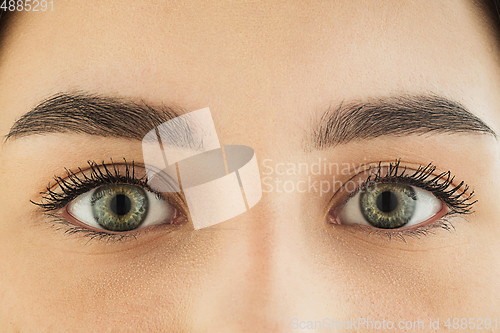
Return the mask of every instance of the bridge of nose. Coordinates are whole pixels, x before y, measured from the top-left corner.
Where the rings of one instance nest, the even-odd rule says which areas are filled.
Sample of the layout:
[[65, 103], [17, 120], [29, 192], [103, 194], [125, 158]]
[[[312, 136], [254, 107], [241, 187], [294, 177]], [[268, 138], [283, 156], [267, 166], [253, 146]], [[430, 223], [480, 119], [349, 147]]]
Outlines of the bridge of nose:
[[[244, 328], [252, 328], [253, 332], [266, 331], [279, 332], [278, 328], [289, 332], [291, 320], [298, 317], [311, 318], [325, 317], [344, 314], [344, 308], [339, 304], [332, 306], [331, 299], [325, 297], [324, 281], [317, 273], [318, 268], [311, 257], [315, 255], [308, 239], [310, 234], [301, 218], [300, 196], [291, 196], [286, 200], [275, 193], [264, 193], [263, 198], [254, 208], [242, 215], [213, 227], [216, 232], [221, 251], [216, 263], [211, 268], [209, 281], [205, 282], [207, 286], [200, 297], [196, 299], [196, 314], [202, 316], [207, 313], [213, 315], [212, 321], [220, 324], [220, 331], [232, 326], [235, 331], [244, 331]], [[329, 292], [336, 287], [330, 285]]]

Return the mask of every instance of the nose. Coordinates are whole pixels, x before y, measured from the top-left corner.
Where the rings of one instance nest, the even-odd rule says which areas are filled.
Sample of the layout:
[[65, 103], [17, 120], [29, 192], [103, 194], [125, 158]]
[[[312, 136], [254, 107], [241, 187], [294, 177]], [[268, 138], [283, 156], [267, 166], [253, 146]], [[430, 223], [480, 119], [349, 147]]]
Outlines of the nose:
[[285, 196], [275, 193], [264, 193], [263, 198], [255, 207], [246, 213], [233, 219], [211, 227], [216, 238], [220, 251], [217, 259], [209, 269], [206, 280], [201, 286], [199, 295], [195, 295], [194, 316], [195, 332], [298, 332], [303, 331], [314, 332], [314, 329], [307, 329], [303, 322], [343, 316], [345, 312], [340, 304], [327, 295], [342, 294], [339, 286], [326, 284], [317, 259], [320, 246], [316, 246], [310, 240], [318, 230], [318, 226], [321, 216], [304, 212], [301, 196], [291, 193]]

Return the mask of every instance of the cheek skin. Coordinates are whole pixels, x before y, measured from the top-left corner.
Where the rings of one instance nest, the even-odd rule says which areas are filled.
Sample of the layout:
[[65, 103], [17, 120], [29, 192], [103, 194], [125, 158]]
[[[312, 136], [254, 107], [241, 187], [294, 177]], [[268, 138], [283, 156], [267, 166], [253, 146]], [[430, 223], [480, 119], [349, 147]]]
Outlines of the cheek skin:
[[[6, 292], [6, 304], [16, 304], [16, 308], [11, 309], [13, 320], [34, 327], [50, 327], [62, 330], [63, 326], [59, 327], [59, 323], [70, 323], [71, 327], [83, 327], [91, 331], [101, 331], [108, 327], [129, 327], [147, 331], [161, 331], [173, 327], [188, 329], [193, 298], [190, 289], [198, 289], [203, 276], [203, 268], [210, 263], [212, 257], [216, 254], [214, 238], [205, 236], [192, 237], [188, 236], [181, 239], [170, 239], [163, 237], [150, 244], [113, 254], [91, 253], [85, 254], [61, 250], [27, 237], [25, 243], [9, 244], [1, 250], [3, 255], [14, 260], [4, 260], [4, 267], [9, 274], [2, 277], [3, 285], [11, 286]], [[24, 317], [23, 307], [30, 307], [29, 317]], [[46, 316], [51, 312], [54, 316]], [[29, 271], [29, 275], [22, 274]]]
[[[499, 286], [485, 289], [483, 285], [499, 284], [493, 281], [490, 274], [498, 273], [498, 266], [492, 268], [491, 263], [500, 262], [500, 255], [491, 253], [491, 247], [476, 245], [491, 241], [470, 227], [459, 226], [459, 235], [452, 235], [445, 231], [436, 232], [435, 240], [422, 240], [422, 242], [436, 242], [443, 245], [426, 251], [419, 245], [412, 246], [413, 241], [408, 239], [408, 246], [404, 244], [400, 247], [408, 250], [393, 249], [387, 240], [375, 240], [383, 246], [375, 246], [371, 243], [365, 243], [366, 236], [357, 231], [350, 235], [346, 232], [339, 232], [328, 228], [317, 235], [318, 241], [327, 234], [332, 242], [323, 242], [317, 249], [316, 271], [323, 274], [325, 286], [339, 284], [344, 287], [338, 301], [351, 305], [349, 315], [363, 317], [395, 319], [414, 318], [472, 316], [477, 318], [494, 317], [500, 304], [497, 291]], [[453, 237], [451, 244], [440, 241], [438, 237]], [[337, 249], [330, 254], [326, 251], [333, 248]], [[489, 258], [484, 261], [479, 258]]]

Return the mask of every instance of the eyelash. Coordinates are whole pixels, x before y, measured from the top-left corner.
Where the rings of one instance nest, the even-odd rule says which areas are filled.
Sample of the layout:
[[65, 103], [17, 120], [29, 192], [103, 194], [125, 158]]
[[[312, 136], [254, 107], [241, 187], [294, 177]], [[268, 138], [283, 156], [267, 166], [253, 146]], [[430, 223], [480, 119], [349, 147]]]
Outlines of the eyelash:
[[152, 189], [148, 184], [145, 176], [138, 178], [135, 171], [135, 162], [129, 163], [124, 158], [124, 163], [118, 164], [125, 171], [121, 171], [111, 158], [111, 163], [107, 164], [103, 162], [100, 165], [93, 161], [88, 161], [89, 168], [86, 174], [80, 167], [77, 174], [65, 168], [67, 177], [64, 179], [57, 176], [54, 177], [57, 187], [61, 190], [61, 193], [55, 192], [49, 183], [45, 192], [41, 192], [42, 198], [42, 202], [29, 201], [39, 207], [44, 211], [45, 215], [52, 218], [51, 223], [55, 226], [60, 226], [56, 230], [62, 229], [67, 235], [80, 234], [92, 240], [97, 240], [111, 242], [127, 240], [131, 238], [135, 239], [142, 229], [139, 229], [125, 233], [113, 233], [91, 230], [84, 227], [75, 225], [59, 215], [51, 212], [64, 208], [66, 205], [79, 196], [100, 186], [108, 184], [125, 184], [138, 186], [156, 194], [158, 198], [161, 198], [172, 204], [170, 198], [165, 198], [158, 192]]
[[[407, 167], [400, 167], [400, 160], [397, 160], [387, 166], [383, 166], [381, 161], [376, 168], [375, 166], [367, 170], [370, 174], [366, 180], [351, 193], [347, 197], [340, 206], [341, 209], [345, 203], [361, 191], [365, 190], [369, 184], [378, 183], [398, 183], [417, 187], [430, 192], [438, 199], [445, 203], [450, 211], [439, 220], [433, 223], [413, 229], [404, 229], [400, 230], [394, 229], [390, 231], [362, 225], [357, 225], [358, 228], [363, 230], [370, 234], [374, 234], [388, 238], [390, 240], [394, 238], [399, 239], [406, 242], [405, 236], [413, 238], [419, 238], [433, 233], [432, 229], [441, 228], [448, 231], [455, 230], [454, 226], [449, 220], [450, 216], [461, 215], [467, 215], [475, 212], [471, 209], [478, 200], [473, 200], [474, 195], [474, 191], [468, 192], [470, 187], [462, 181], [457, 185], [453, 185], [455, 178], [450, 171], [443, 172], [437, 175], [433, 175], [437, 167], [430, 163], [425, 166], [419, 166], [412, 174], [408, 174]], [[387, 169], [385, 173], [382, 170]]]
[[[454, 215], [473, 214], [472, 207], [478, 200], [472, 201], [474, 190], [468, 193], [469, 187], [463, 181], [449, 189], [455, 178], [449, 170], [438, 175], [432, 175], [437, 168], [430, 163], [426, 166], [421, 166], [409, 175], [405, 166], [400, 172], [400, 159], [386, 166], [382, 166], [380, 161], [377, 167], [369, 169], [370, 175], [357, 189], [349, 194], [343, 205], [360, 191], [365, 189], [369, 183], [399, 183], [418, 187], [432, 193], [437, 199], [441, 200], [446, 204], [450, 211], [438, 221], [415, 229], [385, 231], [381, 229], [359, 225], [358, 227], [369, 233], [387, 237], [389, 240], [395, 238], [406, 242], [405, 236], [416, 238], [433, 233], [433, 229], [440, 228], [450, 231], [455, 229], [449, 218]], [[136, 185], [154, 193], [159, 197], [163, 196], [149, 187], [145, 176], [137, 178], [135, 174], [135, 162], [129, 164], [124, 158], [124, 163], [119, 165], [126, 168], [123, 175], [112, 160], [110, 165], [103, 162], [100, 165], [93, 161], [88, 161], [89, 170], [87, 175], [80, 167], [78, 175], [65, 168], [67, 178], [53, 177], [57, 185], [63, 193], [57, 193], [48, 185], [45, 192], [41, 192], [42, 196], [42, 202], [30, 201], [41, 208], [47, 216], [51, 217], [53, 225], [62, 225], [66, 234], [72, 235], [78, 233], [92, 240], [104, 240], [108, 242], [122, 241], [134, 238], [140, 233], [140, 229], [126, 233], [118, 234], [91, 230], [83, 227], [77, 226], [56, 214], [49, 213], [63, 208], [70, 202], [80, 195], [105, 184], [123, 184]], [[387, 172], [383, 175], [383, 169], [387, 167]]]

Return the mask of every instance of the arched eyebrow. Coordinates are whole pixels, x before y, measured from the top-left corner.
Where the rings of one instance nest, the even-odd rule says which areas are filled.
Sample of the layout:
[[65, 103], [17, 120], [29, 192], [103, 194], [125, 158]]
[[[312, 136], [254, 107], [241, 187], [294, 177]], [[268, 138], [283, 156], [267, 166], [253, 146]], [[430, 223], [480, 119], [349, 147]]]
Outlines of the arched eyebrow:
[[307, 148], [320, 149], [330, 148], [356, 141], [367, 140], [389, 136], [401, 137], [412, 135], [435, 134], [486, 134], [497, 138], [497, 134], [484, 122], [459, 103], [437, 95], [427, 95], [411, 96], [407, 95], [396, 97], [373, 99], [363, 102], [342, 103], [336, 107], [330, 107], [313, 126]]
[[[440, 96], [420, 95], [422, 96], [404, 96], [350, 103], [343, 103], [337, 107], [330, 107], [313, 126], [309, 146], [315, 149], [324, 149], [356, 141], [373, 139], [385, 136], [401, 136], [429, 134], [489, 134], [496, 138], [496, 133], [480, 119], [460, 104]], [[184, 113], [184, 109], [168, 107], [157, 108], [123, 99], [95, 95], [60, 93], [42, 102], [15, 122], [5, 140], [37, 134], [56, 133], [74, 133], [141, 140], [153, 128]], [[190, 130], [186, 129], [183, 135]]]
[[107, 137], [115, 137], [129, 139], [142, 140], [147, 133], [161, 124], [177, 117], [186, 112], [182, 109], [164, 106], [159, 108], [150, 106], [144, 103], [139, 104], [125, 99], [85, 94], [79, 94], [59, 93], [42, 102], [15, 122], [6, 136], [6, 140], [38, 134], [57, 133], [69, 133], [86, 134]]

